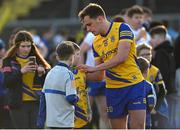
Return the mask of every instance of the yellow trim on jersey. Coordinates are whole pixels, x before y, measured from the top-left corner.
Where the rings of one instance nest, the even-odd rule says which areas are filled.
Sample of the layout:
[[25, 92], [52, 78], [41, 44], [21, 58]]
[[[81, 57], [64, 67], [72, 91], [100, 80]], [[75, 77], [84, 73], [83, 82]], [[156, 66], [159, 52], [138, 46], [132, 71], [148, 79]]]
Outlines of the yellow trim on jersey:
[[123, 39], [123, 40], [118, 41], [120, 42], [133, 42], [133, 40]]

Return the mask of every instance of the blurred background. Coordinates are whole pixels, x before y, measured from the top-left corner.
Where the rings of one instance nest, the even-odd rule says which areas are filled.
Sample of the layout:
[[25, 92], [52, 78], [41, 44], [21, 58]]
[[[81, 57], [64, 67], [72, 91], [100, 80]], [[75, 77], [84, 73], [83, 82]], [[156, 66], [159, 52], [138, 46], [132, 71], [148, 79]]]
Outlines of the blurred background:
[[[16, 32], [22, 29], [29, 31], [33, 34], [33, 39], [44, 58], [53, 66], [56, 62], [56, 58], [55, 49], [58, 43], [64, 40], [70, 40], [75, 42], [80, 45], [85, 37], [86, 33], [82, 28], [78, 16], [79, 11], [89, 3], [93, 2], [101, 5], [105, 11], [109, 20], [119, 13], [122, 17], [123, 10], [131, 7], [134, 5], [138, 5], [149, 8], [152, 12], [148, 17], [152, 19], [151, 23], [153, 23], [152, 21], [160, 22], [165, 25], [168, 31], [168, 35], [171, 37], [170, 41], [172, 46], [174, 46], [175, 39], [177, 39], [178, 46], [176, 50], [179, 52], [180, 44], [180, 8], [180, 0], [0, 0], [0, 39], [4, 41], [7, 50], [13, 43], [13, 39]], [[179, 83], [178, 90], [178, 94], [170, 96], [171, 103], [169, 109], [170, 113], [169, 120], [169, 128], [180, 128], [180, 113], [179, 109], [180, 105], [180, 81]], [[177, 58], [178, 63], [180, 63], [179, 59], [180, 53], [178, 53]], [[98, 114], [95, 110], [94, 113], [96, 119]], [[180, 67], [178, 65], [179, 72], [180, 76]], [[94, 123], [98, 124], [97, 119]], [[92, 108], [96, 110], [98, 108]], [[5, 49], [3, 46], [1, 48]], [[0, 57], [2, 61], [2, 57], [0, 56]]]
[[48, 0], [0, 0], [0, 37], [7, 43], [10, 35], [14, 29], [20, 28], [24, 28], [30, 30], [34, 33], [36, 33], [39, 35], [43, 35], [44, 32], [48, 32], [55, 36], [57, 34], [65, 36], [68, 35], [74, 35], [79, 41], [83, 36], [81, 33], [80, 27], [80, 23], [77, 16], [79, 11], [86, 5], [91, 2], [99, 3], [105, 10], [108, 16], [112, 16], [118, 14], [122, 9], [127, 8], [131, 6], [136, 4], [138, 5], [145, 6], [151, 9], [153, 13], [153, 19], [157, 21], [164, 21], [167, 26], [171, 27], [172, 31], [179, 32], [180, 28], [180, 10], [179, 6], [180, 4], [180, 0], [105, 0]]

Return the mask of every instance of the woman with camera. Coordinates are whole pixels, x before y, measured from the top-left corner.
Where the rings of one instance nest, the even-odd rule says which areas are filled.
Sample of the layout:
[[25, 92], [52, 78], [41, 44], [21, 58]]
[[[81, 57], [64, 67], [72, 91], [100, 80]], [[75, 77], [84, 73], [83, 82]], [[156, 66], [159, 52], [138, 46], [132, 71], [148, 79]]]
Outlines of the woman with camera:
[[50, 66], [40, 54], [33, 41], [32, 34], [27, 31], [19, 31], [15, 36], [13, 45], [8, 51], [3, 61], [4, 83], [5, 86], [9, 89], [8, 94], [8, 102], [10, 109], [10, 114], [14, 127], [18, 129], [18, 128], [29, 129], [37, 128], [36, 125], [36, 120], [38, 112], [39, 106], [39, 99], [43, 85], [46, 73], [50, 68]]

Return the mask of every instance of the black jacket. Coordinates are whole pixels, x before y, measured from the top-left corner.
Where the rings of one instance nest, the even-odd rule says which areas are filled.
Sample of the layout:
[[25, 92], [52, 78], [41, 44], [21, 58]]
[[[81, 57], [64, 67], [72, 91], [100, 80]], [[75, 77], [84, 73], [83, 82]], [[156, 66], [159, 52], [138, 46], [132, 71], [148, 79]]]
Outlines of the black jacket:
[[179, 35], [175, 41], [174, 44], [174, 53], [176, 64], [176, 69], [180, 68], [180, 33]]
[[[3, 62], [4, 81], [4, 87], [5, 85], [8, 89], [8, 103], [11, 108], [16, 108], [21, 106], [22, 104], [22, 85], [23, 87], [22, 78], [21, 67], [19, 63], [14, 59], [16, 58], [11, 58], [9, 59], [5, 59]], [[44, 75], [40, 77], [38, 76], [37, 71], [35, 74], [33, 86], [34, 87], [38, 88], [42, 88], [45, 79], [45, 75]], [[37, 100], [38, 98], [38, 94], [40, 94], [39, 92], [37, 95]]]
[[159, 45], [158, 46], [154, 48], [155, 54], [154, 58], [153, 56], [152, 64], [159, 68], [159, 69], [161, 73], [166, 86], [167, 92], [168, 94], [174, 92], [175, 92], [175, 82], [174, 84], [175, 78], [175, 61], [173, 53], [173, 48], [170, 43], [169, 41], [165, 41]]

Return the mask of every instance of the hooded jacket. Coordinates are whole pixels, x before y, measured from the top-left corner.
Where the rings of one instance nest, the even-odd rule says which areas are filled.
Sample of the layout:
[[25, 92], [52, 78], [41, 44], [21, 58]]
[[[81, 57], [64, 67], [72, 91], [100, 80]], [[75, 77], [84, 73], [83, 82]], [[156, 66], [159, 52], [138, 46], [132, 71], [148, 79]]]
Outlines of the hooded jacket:
[[160, 71], [162, 75], [163, 79], [164, 80], [167, 91], [167, 95], [168, 94], [175, 92], [175, 61], [173, 52], [173, 48], [170, 43], [169, 41], [164, 41], [164, 42], [154, 48], [155, 54], [154, 58], [153, 56], [152, 64], [159, 68]]

